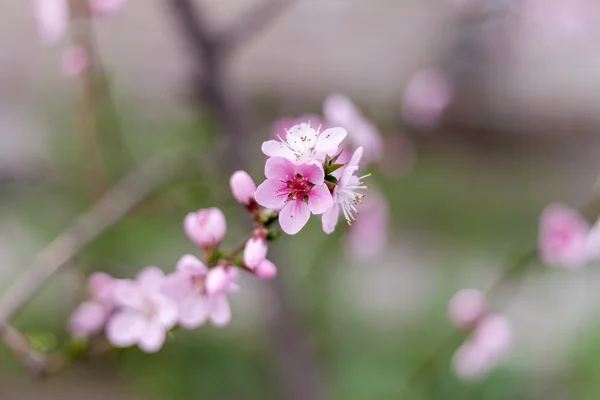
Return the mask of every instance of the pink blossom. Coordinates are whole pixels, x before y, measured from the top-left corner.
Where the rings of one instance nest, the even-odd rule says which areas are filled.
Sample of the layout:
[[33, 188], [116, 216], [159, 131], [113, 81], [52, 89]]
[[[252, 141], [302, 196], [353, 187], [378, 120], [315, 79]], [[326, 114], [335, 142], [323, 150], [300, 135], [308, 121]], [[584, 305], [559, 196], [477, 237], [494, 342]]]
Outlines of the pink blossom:
[[219, 245], [226, 232], [226, 222], [225, 217], [221, 210], [213, 207], [214, 208], [203, 209], [187, 214], [184, 221], [184, 229], [188, 237], [196, 244], [203, 247], [215, 247]]
[[277, 140], [280, 137], [285, 137], [287, 130], [288, 130], [297, 125], [299, 125], [308, 121], [312, 126], [321, 126], [326, 128], [322, 122], [320, 117], [314, 114], [305, 114], [300, 117], [296, 118], [292, 118], [288, 117], [277, 119], [272, 125], [272, 137]]
[[456, 293], [452, 298], [449, 304], [448, 313], [451, 321], [458, 327], [462, 329], [473, 328], [479, 320], [484, 317], [487, 309], [487, 304], [483, 292], [475, 289], [463, 289]]
[[280, 209], [279, 222], [283, 231], [291, 235], [295, 234], [301, 230], [307, 222], [311, 212], [317, 215], [323, 213], [333, 206], [333, 200], [328, 188], [324, 183], [324, 171], [322, 165], [316, 162], [298, 164], [282, 157], [273, 157], [267, 160], [265, 167], [266, 180], [258, 187], [255, 196], [258, 203], [264, 207], [274, 209]]
[[86, 52], [82, 47], [78, 46], [73, 46], [68, 49], [63, 53], [62, 58], [62, 70], [65, 75], [70, 76], [75, 76], [79, 75], [85, 71], [89, 66], [89, 58]]
[[244, 205], [248, 205], [254, 201], [254, 194], [256, 190], [256, 186], [254, 182], [250, 176], [244, 171], [237, 171], [231, 176], [230, 181], [230, 187], [234, 197], [238, 202]]
[[333, 94], [328, 96], [323, 105], [323, 111], [325, 118], [329, 124], [345, 128], [348, 132], [348, 138], [353, 148], [364, 147], [365, 163], [380, 161], [383, 156], [384, 150], [384, 145], [382, 135], [374, 124], [365, 118], [350, 98], [341, 94]]
[[95, 15], [103, 16], [110, 15], [114, 14], [120, 11], [123, 7], [125, 3], [125, 0], [90, 0], [90, 7], [92, 11]]
[[120, 280], [115, 284], [114, 293], [116, 303], [119, 308], [110, 319], [106, 327], [106, 335], [110, 343], [117, 347], [128, 347], [136, 344], [144, 351], [150, 353], [158, 351], [163, 346], [167, 331], [177, 324], [178, 316], [177, 304], [171, 299], [161, 293], [161, 288], [165, 280], [164, 273], [156, 267], [147, 267], [138, 274], [136, 280]]
[[215, 326], [225, 326], [231, 321], [231, 311], [226, 292], [238, 291], [238, 286], [234, 283], [237, 278], [237, 270], [230, 267], [217, 267], [209, 270], [202, 262], [192, 255], [184, 255], [177, 264], [177, 271], [168, 276], [162, 288], [163, 293], [177, 301], [179, 310], [179, 322], [185, 329], [194, 329], [202, 325], [209, 319]]
[[243, 255], [244, 263], [248, 268], [254, 269], [266, 258], [268, 250], [266, 239], [263, 234], [258, 233], [260, 234], [256, 234], [246, 242]]
[[69, 22], [69, 6], [67, 0], [33, 0], [33, 12], [37, 25], [39, 35], [43, 42], [48, 45], [53, 45], [63, 38], [66, 34]]
[[80, 338], [84, 338], [94, 336], [102, 331], [109, 315], [106, 308], [98, 302], [94, 301], [87, 301], [79, 305], [69, 318], [69, 330], [72, 336]]
[[390, 219], [388, 206], [385, 200], [378, 192], [371, 188], [368, 195], [364, 198], [359, 208], [360, 216], [349, 231], [346, 241], [346, 248], [351, 257], [358, 260], [366, 261], [370, 260], [385, 249], [388, 241], [389, 221]]
[[575, 210], [561, 204], [551, 204], [545, 208], [542, 214], [540, 222], [540, 229], [538, 245], [540, 254], [543, 261], [546, 265], [555, 267], [578, 268], [582, 267], [587, 261], [585, 251], [587, 238], [589, 231], [589, 226], [582, 216]]
[[282, 157], [292, 161], [303, 161], [303, 162], [316, 160], [322, 163], [325, 159], [327, 155], [331, 156], [337, 153], [339, 145], [347, 135], [346, 129], [340, 128], [330, 128], [320, 133], [320, 127], [316, 130], [311, 126], [310, 122], [294, 126], [286, 131], [285, 141], [281, 136], [278, 140], [271, 140], [267, 141], [262, 144], [262, 150], [264, 154], [270, 157]]
[[411, 78], [404, 93], [403, 100], [403, 116], [409, 123], [424, 126], [432, 126], [438, 123], [442, 117], [445, 110], [452, 100], [453, 94], [453, 87], [451, 82], [445, 73], [438, 69], [427, 69], [419, 72]]
[[363, 148], [359, 147], [354, 153], [351, 159], [343, 169], [342, 175], [334, 189], [333, 194], [333, 206], [323, 214], [322, 221], [323, 229], [325, 233], [330, 234], [335, 230], [340, 212], [342, 212], [348, 224], [351, 224], [356, 221], [357, 205], [361, 203], [364, 197], [364, 191], [367, 187], [360, 181], [368, 175], [357, 177], [353, 174], [358, 170], [358, 165], [361, 159], [363, 152]]
[[586, 240], [584, 247], [584, 255], [587, 261], [596, 261], [600, 260], [600, 220], [599, 218], [587, 235]]
[[93, 300], [100, 303], [108, 308], [114, 307], [114, 297], [113, 293], [115, 282], [118, 281], [106, 273], [100, 272], [95, 272], [88, 279], [87, 288]]
[[498, 315], [490, 315], [482, 320], [477, 326], [473, 334], [456, 352], [453, 359], [453, 363], [456, 374], [461, 379], [466, 381], [477, 380], [482, 378], [501, 361], [506, 357], [512, 345], [512, 330], [509, 322], [506, 317]]
[[266, 280], [273, 279], [277, 274], [277, 269], [275, 265], [270, 261], [264, 258], [254, 271], [256, 275], [259, 279]]

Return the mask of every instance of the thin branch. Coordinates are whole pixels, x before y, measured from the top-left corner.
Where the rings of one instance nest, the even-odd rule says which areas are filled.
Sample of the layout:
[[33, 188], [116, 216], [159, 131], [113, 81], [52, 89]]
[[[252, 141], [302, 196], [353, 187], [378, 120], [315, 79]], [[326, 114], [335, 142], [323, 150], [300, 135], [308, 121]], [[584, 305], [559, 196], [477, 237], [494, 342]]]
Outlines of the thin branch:
[[12, 326], [7, 326], [0, 334], [2, 339], [15, 355], [29, 371], [32, 375], [37, 376], [43, 375], [45, 372], [48, 364], [46, 356], [35, 351], [29, 339], [23, 334]]
[[232, 24], [220, 37], [220, 42], [224, 48], [224, 53], [230, 54], [245, 44], [250, 40], [259, 32], [276, 18], [297, 0], [263, 0], [262, 3], [255, 6], [238, 18], [237, 22]]
[[0, 298], [0, 334], [6, 335], [6, 330], [10, 330], [9, 324], [12, 319], [35, 295], [46, 282], [63, 267], [85, 246], [118, 221], [130, 210], [160, 186], [171, 180], [174, 175], [174, 169], [170, 158], [162, 158], [143, 165], [129, 174], [118, 183], [108, 192], [87, 212], [78, 217], [68, 228], [39, 253], [32, 264]]

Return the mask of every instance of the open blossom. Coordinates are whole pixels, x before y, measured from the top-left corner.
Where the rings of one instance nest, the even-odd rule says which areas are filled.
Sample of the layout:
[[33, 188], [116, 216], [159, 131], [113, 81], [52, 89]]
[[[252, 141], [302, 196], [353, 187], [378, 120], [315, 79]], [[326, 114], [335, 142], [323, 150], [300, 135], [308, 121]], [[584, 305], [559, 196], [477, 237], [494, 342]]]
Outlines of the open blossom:
[[282, 157], [292, 161], [309, 161], [316, 160], [320, 162], [324, 161], [327, 155], [334, 155], [338, 150], [339, 145], [347, 135], [346, 129], [340, 128], [330, 128], [320, 133], [320, 127], [316, 130], [311, 126], [310, 121], [292, 127], [286, 131], [285, 139], [281, 137], [277, 140], [271, 140], [267, 141], [262, 144], [262, 150], [264, 154], [270, 157]]
[[265, 259], [268, 251], [267, 243], [264, 234], [260, 232], [256, 234], [246, 242], [244, 249], [243, 257], [244, 263], [248, 268], [254, 269]]
[[254, 201], [254, 194], [256, 190], [256, 186], [254, 182], [250, 176], [244, 171], [237, 171], [230, 177], [230, 187], [235, 200], [244, 205], [248, 205]]
[[322, 221], [323, 229], [325, 233], [331, 233], [335, 230], [340, 212], [343, 214], [349, 225], [356, 220], [356, 216], [357, 210], [356, 205], [362, 202], [364, 195], [363, 191], [367, 188], [360, 180], [367, 176], [357, 177], [353, 174], [358, 170], [358, 165], [363, 153], [363, 148], [359, 147], [354, 153], [351, 159], [343, 169], [342, 175], [333, 191], [333, 198], [334, 204], [328, 211], [323, 214]]
[[459, 328], [465, 329], [474, 327], [479, 320], [484, 317], [487, 309], [487, 305], [484, 294], [480, 291], [475, 289], [463, 289], [456, 293], [451, 300], [448, 307], [448, 313], [451, 321]]
[[163, 273], [159, 268], [151, 266], [144, 269], [139, 273], [135, 280], [120, 280], [115, 283], [114, 292], [114, 297], [118, 310], [112, 315], [106, 327], [106, 336], [110, 343], [116, 347], [128, 347], [136, 344], [144, 351], [150, 353], [158, 351], [163, 346], [167, 331], [177, 324], [178, 314], [176, 303], [161, 293], [161, 287], [165, 278]]
[[177, 264], [176, 272], [168, 276], [162, 288], [163, 293], [177, 301], [179, 310], [179, 324], [186, 329], [194, 329], [202, 325], [209, 319], [214, 326], [225, 326], [231, 321], [231, 310], [226, 293], [239, 290], [235, 281], [237, 277], [237, 270], [233, 268], [220, 266], [209, 270], [202, 262], [192, 255], [184, 255]]
[[323, 114], [328, 123], [335, 126], [340, 126], [346, 129], [348, 133], [347, 137], [350, 142], [353, 149], [363, 146], [365, 162], [375, 162], [382, 159], [384, 151], [384, 145], [382, 136], [378, 129], [372, 122], [365, 118], [350, 98], [341, 94], [332, 94], [325, 99], [323, 106]]
[[203, 209], [187, 214], [184, 220], [184, 229], [188, 237], [196, 244], [203, 247], [214, 247], [218, 246], [225, 235], [226, 231], [226, 222], [225, 217], [221, 210], [213, 207], [214, 208]]
[[69, 320], [69, 330], [73, 337], [89, 337], [100, 333], [103, 329], [115, 306], [114, 301], [113, 290], [116, 280], [106, 273], [97, 272], [88, 277], [87, 288], [91, 300], [81, 303], [72, 314]]
[[540, 255], [545, 264], [554, 267], [580, 268], [593, 259], [597, 259], [600, 254], [600, 222], [590, 230], [588, 223], [579, 212], [561, 204], [551, 204], [543, 211], [540, 221], [540, 230], [538, 244]]
[[466, 381], [481, 379], [502, 360], [506, 357], [512, 345], [513, 335], [511, 326], [507, 318], [500, 315], [490, 315], [479, 322], [473, 333], [461, 347], [456, 352], [453, 359], [453, 363], [455, 371], [458, 377]]
[[323, 213], [333, 206], [333, 200], [328, 188], [324, 183], [324, 171], [322, 165], [316, 162], [311, 162], [298, 164], [282, 157], [273, 157], [267, 160], [265, 167], [266, 180], [258, 187], [255, 196], [257, 202], [264, 207], [279, 210], [279, 222], [283, 231], [291, 235], [295, 234], [301, 230], [307, 222], [311, 212], [317, 215]]

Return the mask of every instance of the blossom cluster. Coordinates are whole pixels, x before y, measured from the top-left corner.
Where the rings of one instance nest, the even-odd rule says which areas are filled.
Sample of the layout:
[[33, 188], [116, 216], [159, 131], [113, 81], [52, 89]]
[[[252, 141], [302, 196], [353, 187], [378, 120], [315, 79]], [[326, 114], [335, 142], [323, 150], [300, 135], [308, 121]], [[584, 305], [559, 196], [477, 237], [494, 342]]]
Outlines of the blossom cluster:
[[546, 207], [542, 214], [540, 221], [540, 230], [538, 243], [539, 253], [542, 260], [547, 266], [574, 269], [580, 268], [592, 262], [600, 260], [600, 219], [591, 227], [583, 216], [578, 211], [561, 204], [555, 203]]
[[505, 358], [511, 347], [513, 335], [511, 325], [505, 316], [489, 312], [489, 307], [482, 292], [474, 289], [463, 289], [454, 295], [449, 304], [448, 311], [450, 320], [460, 329], [471, 333], [466, 340], [456, 351], [453, 358], [453, 366], [458, 377], [464, 380], [477, 380], [483, 377], [501, 361]]
[[348, 133], [343, 128], [315, 129], [308, 121], [287, 129], [285, 138], [263, 142], [262, 150], [268, 157], [265, 164], [265, 180], [257, 187], [251, 177], [244, 171], [237, 171], [230, 178], [230, 187], [235, 200], [244, 206], [255, 225], [247, 240], [227, 253], [219, 248], [227, 230], [226, 217], [220, 209], [213, 207], [188, 213], [184, 218], [183, 229], [189, 239], [203, 251], [204, 261], [189, 253], [181, 257], [172, 273], [166, 275], [162, 270], [154, 266], [145, 267], [134, 279], [117, 279], [103, 273], [94, 273], [88, 280], [89, 300], [77, 307], [70, 320], [70, 330], [73, 336], [89, 338], [104, 332], [109, 342], [116, 347], [128, 347], [137, 345], [145, 352], [156, 352], [162, 347], [169, 331], [176, 326], [186, 329], [195, 329], [209, 322], [218, 327], [226, 325], [231, 321], [231, 310], [227, 294], [240, 290], [237, 282], [240, 269], [249, 272], [261, 279], [271, 279], [277, 275], [277, 267], [267, 259], [268, 241], [272, 236], [272, 223], [278, 220], [281, 230], [293, 236], [303, 228], [312, 214], [321, 215], [324, 232], [332, 233], [341, 214], [350, 223], [356, 220], [357, 207], [362, 201], [366, 187], [356, 175], [364, 149], [359, 146], [345, 163], [340, 161], [344, 150], [339, 146]]

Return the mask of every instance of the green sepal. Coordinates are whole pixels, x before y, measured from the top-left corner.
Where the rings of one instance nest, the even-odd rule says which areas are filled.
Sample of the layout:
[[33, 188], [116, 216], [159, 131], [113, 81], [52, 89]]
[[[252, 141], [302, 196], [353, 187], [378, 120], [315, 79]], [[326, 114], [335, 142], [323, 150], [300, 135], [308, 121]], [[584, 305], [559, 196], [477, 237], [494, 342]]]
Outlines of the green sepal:
[[338, 180], [335, 176], [331, 175], [326, 175], [325, 177], [325, 181], [335, 184], [339, 183], [338, 182]]
[[328, 175], [329, 175], [333, 172], [346, 165], [347, 164], [333, 164], [331, 165], [330, 165], [325, 168], [325, 174]]

